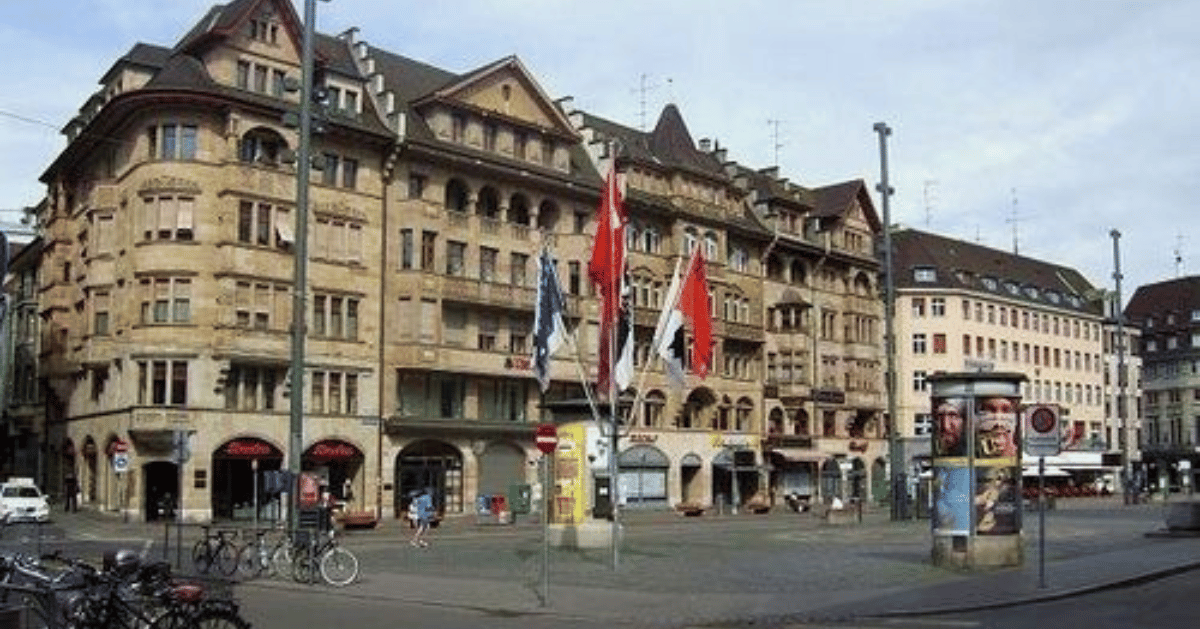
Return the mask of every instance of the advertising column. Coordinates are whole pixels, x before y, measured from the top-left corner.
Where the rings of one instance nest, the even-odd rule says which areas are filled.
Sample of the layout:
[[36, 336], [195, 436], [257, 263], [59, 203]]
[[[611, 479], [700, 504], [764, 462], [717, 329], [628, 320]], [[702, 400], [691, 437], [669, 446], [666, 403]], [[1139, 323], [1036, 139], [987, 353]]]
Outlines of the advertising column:
[[1022, 373], [975, 373], [937, 374], [929, 378], [932, 388], [931, 407], [933, 418], [932, 444], [933, 468], [932, 558], [935, 565], [969, 568], [1020, 565], [1022, 561], [1021, 529], [1020, 392], [1020, 385], [1027, 379]]

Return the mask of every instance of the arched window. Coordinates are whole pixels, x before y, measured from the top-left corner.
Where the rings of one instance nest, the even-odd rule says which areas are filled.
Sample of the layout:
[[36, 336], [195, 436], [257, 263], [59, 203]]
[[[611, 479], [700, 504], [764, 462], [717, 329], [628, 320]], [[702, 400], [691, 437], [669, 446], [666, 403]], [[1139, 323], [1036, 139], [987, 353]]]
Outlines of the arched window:
[[661, 246], [661, 233], [657, 227], [653, 225], [649, 225], [644, 228], [641, 236], [643, 252], [652, 253], [659, 253]]
[[498, 219], [500, 210], [500, 201], [498, 192], [493, 186], [485, 186], [480, 190], [477, 202], [477, 212], [479, 216], [491, 219]]
[[716, 233], [710, 231], [706, 233], [704, 238], [705, 244], [704, 257], [709, 261], [715, 261], [719, 260], [718, 251], [719, 251], [718, 238]]
[[508, 214], [508, 222], [513, 224], [530, 226], [530, 203], [528, 199], [525, 195], [519, 193], [511, 196]]
[[689, 227], [684, 230], [683, 254], [690, 256], [698, 245], [699, 238], [696, 228]]
[[279, 133], [265, 127], [256, 127], [247, 132], [239, 141], [239, 160], [245, 163], [258, 163], [274, 165], [278, 165], [283, 150], [287, 148], [287, 144]]
[[469, 204], [469, 190], [466, 184], [462, 181], [458, 179], [451, 179], [447, 184], [445, 190], [444, 204], [447, 211], [466, 212]]

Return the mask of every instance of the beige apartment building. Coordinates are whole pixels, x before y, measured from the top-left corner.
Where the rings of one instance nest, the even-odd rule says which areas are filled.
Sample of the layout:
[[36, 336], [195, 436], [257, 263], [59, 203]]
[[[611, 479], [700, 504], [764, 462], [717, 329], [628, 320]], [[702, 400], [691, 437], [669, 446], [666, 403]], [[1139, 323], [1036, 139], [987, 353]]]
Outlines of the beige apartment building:
[[[305, 369], [297, 387], [289, 373], [294, 292], [298, 83], [301, 23], [287, 0], [236, 0], [216, 7], [172, 47], [138, 43], [101, 78], [99, 90], [65, 129], [70, 143], [43, 174], [49, 192], [38, 217], [39, 382], [43, 383], [43, 481], [53, 494], [72, 476], [82, 488], [84, 506], [154, 519], [161, 505], [177, 501], [188, 519], [270, 517], [280, 506], [272, 472], [286, 467], [291, 395], [304, 396], [302, 469], [318, 474], [349, 507], [389, 518], [400, 512], [411, 489], [433, 487], [446, 514], [472, 513], [477, 498], [537, 483], [533, 428], [551, 419], [553, 402], [582, 399], [596, 364], [597, 302], [585, 278], [603, 174], [614, 166], [621, 175], [630, 221], [626, 232], [640, 380], [622, 398], [630, 423], [619, 453], [621, 498], [629, 507], [772, 503], [782, 497], [883, 499], [886, 491], [878, 262], [873, 251], [880, 224], [861, 180], [808, 189], [727, 159], [726, 149], [692, 138], [677, 107], [665, 107], [653, 131], [639, 131], [573, 108], [570, 99], [552, 99], [515, 56], [457, 74], [371, 46], [354, 31], [315, 39], [319, 101], [308, 217]], [[651, 353], [650, 340], [675, 263], [699, 246], [707, 254], [716, 347], [710, 375], [675, 392]], [[556, 258], [579, 354], [562, 351], [552, 363], [552, 388], [541, 396], [530, 368], [538, 254], [545, 247]]]
[[906, 439], [909, 474], [917, 474], [930, 449], [931, 409], [927, 376], [940, 372], [993, 371], [1023, 373], [1027, 378], [1021, 392], [1024, 404], [1057, 404], [1061, 407], [1065, 452], [1089, 452], [1095, 456], [1066, 458], [1064, 465], [1082, 481], [1114, 470], [1100, 466], [1100, 452], [1117, 452], [1119, 423], [1113, 402], [1110, 326], [1103, 304], [1105, 296], [1074, 269], [910, 228], [895, 230], [896, 328], [899, 421]]

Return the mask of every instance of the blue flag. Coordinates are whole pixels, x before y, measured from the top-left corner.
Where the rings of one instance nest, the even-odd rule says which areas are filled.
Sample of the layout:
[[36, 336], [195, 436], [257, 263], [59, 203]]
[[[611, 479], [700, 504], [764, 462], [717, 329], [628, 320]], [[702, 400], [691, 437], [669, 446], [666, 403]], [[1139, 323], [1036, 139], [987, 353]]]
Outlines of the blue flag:
[[548, 388], [550, 380], [549, 359], [564, 342], [566, 331], [562, 316], [564, 309], [564, 302], [554, 263], [547, 250], [543, 250], [539, 258], [539, 273], [536, 310], [534, 324], [533, 370], [543, 392]]

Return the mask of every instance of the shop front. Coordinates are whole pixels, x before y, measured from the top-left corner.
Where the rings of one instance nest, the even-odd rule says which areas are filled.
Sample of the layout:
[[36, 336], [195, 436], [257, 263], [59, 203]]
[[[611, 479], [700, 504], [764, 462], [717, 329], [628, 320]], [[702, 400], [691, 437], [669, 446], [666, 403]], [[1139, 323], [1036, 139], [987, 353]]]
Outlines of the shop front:
[[270, 519], [281, 514], [280, 494], [266, 492], [263, 478], [266, 473], [280, 470], [283, 464], [283, 455], [281, 450], [266, 440], [254, 437], [241, 437], [223, 443], [212, 454], [211, 506], [213, 518], [239, 520]]
[[316, 442], [305, 451], [301, 458], [301, 471], [314, 474], [321, 480], [321, 490], [328, 493], [339, 502], [345, 502], [357, 494], [362, 495], [365, 478], [363, 471], [365, 458], [363, 452], [353, 444], [337, 439], [327, 439]]
[[397, 454], [395, 469], [394, 509], [398, 517], [407, 512], [408, 502], [419, 489], [432, 488], [437, 508], [445, 513], [463, 513], [464, 498], [463, 475], [463, 456], [457, 447], [439, 440], [423, 439], [409, 444]]

